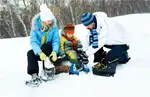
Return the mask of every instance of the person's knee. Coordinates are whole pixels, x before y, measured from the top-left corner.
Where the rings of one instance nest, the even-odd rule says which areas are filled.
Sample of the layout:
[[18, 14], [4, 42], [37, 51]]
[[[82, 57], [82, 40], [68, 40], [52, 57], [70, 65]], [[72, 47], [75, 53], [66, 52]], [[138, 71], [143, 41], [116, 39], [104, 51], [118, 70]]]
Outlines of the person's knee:
[[44, 44], [41, 46], [41, 50], [48, 56], [50, 55], [52, 51], [52, 47], [50, 43], [46, 43], [48, 44]]
[[129, 48], [129, 45], [125, 45], [127, 44], [123, 45], [122, 47], [124, 50], [125, 51], [129, 50], [130, 46]]
[[70, 50], [66, 52], [67, 55], [69, 59], [74, 60], [78, 59], [77, 58], [76, 52], [74, 50]]
[[118, 56], [107, 56], [105, 59], [105, 63], [111, 63], [117, 61], [118, 61], [119, 64], [124, 64], [128, 62], [131, 58], [128, 56], [128, 52], [125, 52], [123, 53]]
[[75, 60], [77, 60], [77, 56], [73, 54], [71, 54], [67, 57], [69, 57], [69, 59], [77, 61]]
[[125, 53], [121, 55], [118, 59], [119, 59], [119, 63], [122, 64], [124, 64], [128, 62], [131, 58], [130, 56], [129, 58], [128, 52], [125, 52]]
[[33, 50], [30, 50], [27, 52], [27, 56], [31, 56], [35, 54], [34, 53]]

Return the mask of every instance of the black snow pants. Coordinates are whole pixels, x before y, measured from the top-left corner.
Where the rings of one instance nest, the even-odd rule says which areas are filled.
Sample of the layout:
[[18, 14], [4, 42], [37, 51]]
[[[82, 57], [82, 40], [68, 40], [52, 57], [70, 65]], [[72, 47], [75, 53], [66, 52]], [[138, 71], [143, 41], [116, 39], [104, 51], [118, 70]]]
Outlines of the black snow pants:
[[[94, 62], [99, 62], [105, 64], [110, 63], [114, 61], [118, 61], [119, 64], [123, 64], [127, 62], [128, 62], [129, 58], [128, 60], [128, 54], [127, 50], [129, 49], [129, 45], [128, 47], [125, 43], [124, 45], [104, 45], [104, 47], [111, 49], [107, 54], [103, 49], [103, 47], [97, 51], [94, 55]], [[104, 59], [106, 60], [103, 60]]]
[[[29, 75], [32, 75], [33, 73], [37, 73], [38, 75], [39, 71], [38, 61], [41, 61], [39, 56], [34, 54], [33, 50], [29, 50], [27, 53], [27, 60], [28, 62], [27, 71]], [[52, 47], [51, 43], [46, 43], [48, 44], [43, 44], [41, 47], [41, 49], [44, 53], [45, 54], [48, 56], [50, 55], [52, 51]]]
[[130, 59], [128, 55], [127, 49], [128, 51], [129, 47], [130, 46], [124, 45], [105, 45], [104, 47], [112, 49], [107, 53], [103, 50], [103, 47], [97, 51], [94, 55], [94, 62], [104, 63], [103, 64], [105, 65], [105, 69], [99, 68], [94, 68], [92, 69], [93, 73], [94, 74], [104, 76], [114, 76], [114, 75], [116, 72], [116, 66], [119, 64], [123, 64], [127, 63]]

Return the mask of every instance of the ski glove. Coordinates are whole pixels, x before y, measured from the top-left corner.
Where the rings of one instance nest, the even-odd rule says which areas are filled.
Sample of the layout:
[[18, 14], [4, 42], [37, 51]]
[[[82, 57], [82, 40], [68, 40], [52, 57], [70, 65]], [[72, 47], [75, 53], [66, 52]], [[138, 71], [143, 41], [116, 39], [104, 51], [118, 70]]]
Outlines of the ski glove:
[[89, 62], [88, 57], [85, 52], [86, 51], [82, 51], [82, 52], [79, 57], [79, 61], [83, 64], [88, 64]]
[[42, 61], [45, 60], [46, 60], [46, 55], [41, 51], [39, 54], [40, 58]]
[[52, 52], [49, 56], [49, 57], [54, 63], [57, 59], [57, 55], [55, 51], [52, 51]]

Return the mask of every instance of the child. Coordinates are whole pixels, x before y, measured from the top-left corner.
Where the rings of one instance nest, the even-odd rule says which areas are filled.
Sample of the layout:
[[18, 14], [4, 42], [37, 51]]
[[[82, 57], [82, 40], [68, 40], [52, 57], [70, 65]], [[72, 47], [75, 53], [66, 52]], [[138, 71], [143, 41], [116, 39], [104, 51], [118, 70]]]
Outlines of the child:
[[85, 53], [82, 49], [82, 45], [81, 43], [74, 34], [75, 26], [72, 24], [69, 24], [65, 25], [65, 26], [61, 32], [60, 43], [60, 56], [63, 58], [67, 58], [72, 64], [69, 71], [69, 74], [77, 74], [77, 75], [79, 74], [79, 70], [84, 70], [85, 72], [89, 72], [89, 68], [87, 66], [88, 62], [88, 58], [85, 54]]

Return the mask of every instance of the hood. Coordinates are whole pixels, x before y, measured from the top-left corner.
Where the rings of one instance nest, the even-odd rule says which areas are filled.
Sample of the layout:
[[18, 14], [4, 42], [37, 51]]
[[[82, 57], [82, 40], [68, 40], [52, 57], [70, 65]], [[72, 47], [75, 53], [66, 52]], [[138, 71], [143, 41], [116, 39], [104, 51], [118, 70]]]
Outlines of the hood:
[[[39, 30], [42, 26], [42, 22], [40, 16], [40, 14], [37, 14], [33, 17], [32, 22], [32, 27], [30, 27], [34, 30]], [[56, 18], [55, 18], [51, 21], [53, 21], [53, 27], [56, 27], [57, 26], [56, 21], [57, 23]]]
[[61, 32], [61, 36], [62, 35], [66, 37], [66, 35], [64, 31], [64, 27]]

